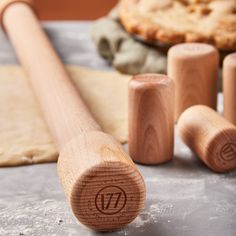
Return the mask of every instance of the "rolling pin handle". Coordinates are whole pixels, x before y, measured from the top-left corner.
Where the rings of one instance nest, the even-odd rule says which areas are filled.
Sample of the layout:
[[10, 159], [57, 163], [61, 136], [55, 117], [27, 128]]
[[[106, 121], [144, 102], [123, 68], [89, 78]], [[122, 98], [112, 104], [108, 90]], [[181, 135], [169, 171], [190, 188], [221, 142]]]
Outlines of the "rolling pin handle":
[[3, 16], [5, 11], [11, 4], [18, 3], [24, 3], [31, 7], [31, 9], [34, 11], [35, 10], [34, 5], [34, 1], [32, 0], [0, 0], [0, 23], [2, 24], [3, 30], [4, 28], [2, 21], [3, 23]]

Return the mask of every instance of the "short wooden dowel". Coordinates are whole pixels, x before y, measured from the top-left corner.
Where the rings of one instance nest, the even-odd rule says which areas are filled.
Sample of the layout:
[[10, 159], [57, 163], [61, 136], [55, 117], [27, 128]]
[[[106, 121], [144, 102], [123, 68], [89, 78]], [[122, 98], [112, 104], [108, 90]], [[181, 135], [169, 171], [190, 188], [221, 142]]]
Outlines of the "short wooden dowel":
[[181, 115], [178, 124], [178, 130], [180, 135], [182, 139], [199, 157], [208, 167], [217, 172], [225, 172], [230, 171], [236, 169], [236, 127], [229, 122], [212, 109], [206, 106], [201, 105], [197, 105], [189, 108]]
[[141, 74], [133, 77], [129, 84], [129, 153], [132, 159], [136, 162], [144, 164], [160, 164], [171, 160], [173, 156], [174, 146], [174, 85], [172, 80], [165, 75], [157, 74]]

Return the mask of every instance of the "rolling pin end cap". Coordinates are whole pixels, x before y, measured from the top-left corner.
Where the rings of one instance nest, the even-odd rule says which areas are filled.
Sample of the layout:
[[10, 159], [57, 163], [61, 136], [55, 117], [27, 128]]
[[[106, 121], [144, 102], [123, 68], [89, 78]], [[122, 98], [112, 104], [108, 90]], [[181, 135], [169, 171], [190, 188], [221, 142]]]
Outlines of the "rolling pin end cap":
[[144, 201], [144, 191], [139, 189], [142, 184], [139, 174], [138, 176], [130, 167], [124, 164], [113, 162], [106, 163], [95, 166], [77, 180], [73, 187], [70, 199], [70, 203], [74, 214], [78, 220], [88, 227], [97, 231], [108, 231], [121, 228], [133, 221], [137, 216], [143, 207]]
[[134, 220], [137, 216], [144, 205], [145, 195], [145, 187], [143, 179], [130, 159], [123, 150], [121, 145], [113, 138], [109, 135], [96, 131], [94, 131], [77, 137], [68, 143], [61, 151], [58, 163], [58, 173], [75, 217], [82, 223], [93, 230], [100, 231], [108, 231], [121, 228]]
[[236, 129], [234, 128], [230, 128], [223, 130], [216, 135], [209, 144], [209, 145], [207, 149], [208, 151], [206, 160], [208, 165], [212, 170], [216, 172], [223, 173], [234, 170], [236, 169]]
[[0, 24], [2, 24], [3, 20], [3, 16], [4, 12], [7, 8], [8, 7], [12, 4], [15, 3], [23, 3], [27, 4], [33, 8], [35, 7], [33, 7], [34, 5], [34, 1], [32, 0], [0, 0]]

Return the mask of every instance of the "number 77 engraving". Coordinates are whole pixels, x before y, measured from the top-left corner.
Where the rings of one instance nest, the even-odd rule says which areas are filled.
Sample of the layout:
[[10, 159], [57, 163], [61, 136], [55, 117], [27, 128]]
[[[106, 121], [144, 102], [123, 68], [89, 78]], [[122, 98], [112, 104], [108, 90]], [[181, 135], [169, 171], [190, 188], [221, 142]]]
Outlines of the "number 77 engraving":
[[109, 185], [111, 186], [107, 186], [99, 190], [95, 198], [95, 205], [98, 211], [99, 211], [104, 214], [113, 215], [118, 213], [124, 208], [126, 204], [127, 198], [125, 191], [120, 187], [119, 186]]
[[[117, 192], [115, 193], [109, 193], [101, 194], [101, 197], [102, 209], [105, 210], [109, 209], [110, 206], [112, 201], [114, 198], [116, 199], [114, 203], [113, 209], [114, 207], [114, 209], [117, 208], [120, 198], [122, 194], [122, 192]], [[107, 199], [107, 203], [106, 204], [106, 199]], [[106, 197], [107, 195], [107, 198]]]

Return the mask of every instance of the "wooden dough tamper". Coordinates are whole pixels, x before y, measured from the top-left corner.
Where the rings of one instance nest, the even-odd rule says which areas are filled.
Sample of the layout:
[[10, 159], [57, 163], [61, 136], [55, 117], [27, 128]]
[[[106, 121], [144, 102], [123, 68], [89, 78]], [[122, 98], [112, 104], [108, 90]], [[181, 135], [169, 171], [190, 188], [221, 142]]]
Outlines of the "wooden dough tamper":
[[138, 163], [147, 164], [158, 164], [166, 162], [172, 159], [173, 155], [174, 139], [174, 86], [173, 81], [164, 75], [158, 74], [145, 74], [141, 75], [135, 75], [129, 84], [129, 152], [132, 159]]
[[225, 172], [236, 169], [236, 127], [229, 122], [218, 114], [212, 109], [206, 106], [201, 105], [197, 105], [187, 109], [180, 117], [178, 124], [178, 130], [182, 139], [201, 159], [208, 167], [217, 172]]
[[62, 63], [42, 29], [31, 7], [31, 2], [24, 0], [9, 0], [5, 1], [1, 1], [1, 19], [3, 27], [10, 39], [27, 74], [29, 78], [42, 109], [43, 113], [54, 139], [60, 153], [58, 163], [58, 173], [73, 212], [78, 220], [85, 225], [95, 230], [104, 231], [120, 228], [129, 223], [137, 216], [144, 205], [145, 195], [145, 187], [143, 179], [129, 156], [123, 150], [122, 146], [111, 136], [102, 132], [100, 127], [95, 121], [71, 81]]
[[235, 126], [236, 124], [236, 53], [232, 53], [225, 58], [223, 64], [223, 84], [224, 104], [224, 117], [234, 124]]
[[191, 106], [200, 104], [209, 106], [216, 110], [217, 94], [217, 85], [218, 63], [219, 58], [217, 50], [212, 46], [207, 44], [199, 43], [185, 43], [174, 46], [169, 50], [168, 55], [168, 76], [175, 81], [175, 120], [177, 121], [182, 112], [186, 109]]

